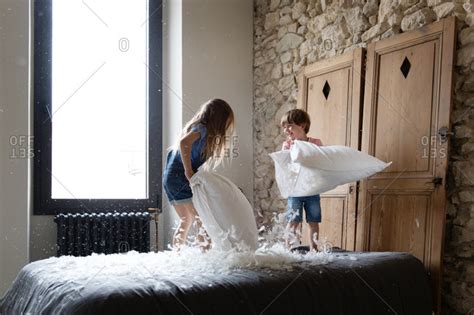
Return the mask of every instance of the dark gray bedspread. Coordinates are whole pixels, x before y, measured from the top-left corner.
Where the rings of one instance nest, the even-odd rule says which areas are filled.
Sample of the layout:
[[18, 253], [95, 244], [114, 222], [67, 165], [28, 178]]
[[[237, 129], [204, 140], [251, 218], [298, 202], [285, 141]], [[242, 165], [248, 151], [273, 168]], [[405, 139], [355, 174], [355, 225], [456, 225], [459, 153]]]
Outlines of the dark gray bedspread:
[[[428, 276], [421, 262], [411, 255], [404, 253], [354, 253], [340, 252], [332, 254], [346, 259], [335, 259], [327, 264], [304, 268], [297, 265], [292, 271], [280, 271], [237, 269], [222, 277], [217, 276], [210, 284], [185, 288], [168, 281], [166, 289], [148, 284], [142, 285], [133, 282], [128, 286], [97, 288], [90, 288], [78, 294], [72, 294], [70, 299], [54, 297], [32, 301], [33, 290], [44, 290], [45, 294], [55, 288], [41, 288], [41, 279], [35, 279], [35, 268], [38, 268], [38, 262], [27, 265], [21, 271], [9, 290], [0, 302], [1, 314], [17, 314], [39, 310], [43, 313], [78, 314], [362, 314], [406, 314], [427, 315], [431, 314], [431, 290]], [[30, 286], [26, 291], [24, 286]]]

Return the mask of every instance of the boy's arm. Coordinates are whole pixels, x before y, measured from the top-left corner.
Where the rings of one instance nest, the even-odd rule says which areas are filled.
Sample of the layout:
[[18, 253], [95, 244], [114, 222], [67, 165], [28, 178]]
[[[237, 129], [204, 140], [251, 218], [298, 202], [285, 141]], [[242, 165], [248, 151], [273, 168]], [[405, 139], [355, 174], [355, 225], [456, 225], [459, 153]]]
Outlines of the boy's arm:
[[321, 140], [322, 139], [313, 138], [309, 137], [309, 142], [314, 144], [318, 146], [323, 146], [323, 144]]
[[185, 171], [185, 176], [187, 177], [188, 181], [194, 174], [191, 163], [191, 154], [192, 144], [201, 137], [199, 132], [190, 132], [181, 138], [180, 143], [180, 149], [181, 157]]

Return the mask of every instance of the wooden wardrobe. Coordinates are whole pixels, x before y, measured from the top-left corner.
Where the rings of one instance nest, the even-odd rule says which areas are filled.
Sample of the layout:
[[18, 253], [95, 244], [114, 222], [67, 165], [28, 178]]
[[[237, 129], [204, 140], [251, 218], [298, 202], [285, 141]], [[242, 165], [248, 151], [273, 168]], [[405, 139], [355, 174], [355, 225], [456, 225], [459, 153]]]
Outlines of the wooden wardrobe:
[[432, 279], [434, 300], [433, 309], [440, 313], [442, 260], [446, 210], [446, 177], [448, 157], [453, 70], [455, 45], [455, 18], [451, 17], [410, 32], [397, 35], [368, 45], [367, 50], [359, 48], [339, 56], [306, 66], [298, 76], [298, 107], [308, 111], [312, 121], [309, 135], [322, 139], [324, 145], [343, 145], [358, 149], [387, 162], [392, 161], [392, 165], [384, 171], [364, 180], [340, 186], [321, 195], [322, 221], [320, 228], [320, 239], [327, 239], [331, 245], [349, 250], [364, 251], [386, 251], [409, 252], [423, 262]]

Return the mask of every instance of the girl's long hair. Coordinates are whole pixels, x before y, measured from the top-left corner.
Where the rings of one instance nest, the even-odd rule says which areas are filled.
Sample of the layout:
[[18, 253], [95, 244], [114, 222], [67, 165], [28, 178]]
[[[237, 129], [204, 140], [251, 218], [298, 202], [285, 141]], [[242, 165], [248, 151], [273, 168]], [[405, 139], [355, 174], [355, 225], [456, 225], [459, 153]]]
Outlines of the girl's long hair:
[[[200, 124], [204, 125], [207, 131], [205, 147], [202, 153], [204, 158], [212, 160], [215, 166], [220, 164], [225, 156], [231, 157], [233, 154], [227, 154], [231, 151], [232, 142], [231, 138], [234, 132], [234, 114], [229, 104], [225, 101], [221, 99], [211, 99], [203, 104], [200, 109], [188, 123], [183, 127], [182, 135], [189, 133], [193, 127]], [[225, 153], [227, 149], [229, 152]]]

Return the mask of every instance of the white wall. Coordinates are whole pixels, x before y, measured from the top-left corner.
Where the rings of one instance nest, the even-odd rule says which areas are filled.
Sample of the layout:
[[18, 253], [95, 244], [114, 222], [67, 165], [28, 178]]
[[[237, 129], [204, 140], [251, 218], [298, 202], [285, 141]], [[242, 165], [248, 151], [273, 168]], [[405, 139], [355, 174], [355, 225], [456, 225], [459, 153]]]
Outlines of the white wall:
[[[253, 200], [253, 127], [252, 123], [253, 77], [253, 0], [182, 0], [180, 9], [176, 7], [177, 11], [182, 10], [182, 30], [181, 35], [182, 63], [180, 67], [168, 69], [168, 74], [172, 75], [176, 72], [182, 71], [182, 124], [186, 123], [200, 107], [202, 103], [212, 98], [221, 98], [227, 101], [232, 107], [235, 113], [236, 127], [239, 143], [239, 156], [235, 158], [231, 166], [226, 168], [223, 173], [241, 187], [249, 200]], [[176, 217], [171, 207], [166, 206], [164, 215], [167, 234], [164, 241], [170, 242], [172, 226]], [[180, 106], [180, 101], [175, 98], [175, 102], [167, 106]], [[179, 54], [173, 54], [171, 59], [176, 59]], [[178, 47], [180, 43], [169, 43]], [[170, 16], [177, 18], [177, 14]], [[179, 131], [171, 129], [173, 133]]]
[[21, 149], [28, 149], [27, 143], [15, 143], [27, 138], [30, 133], [28, 84], [29, 80], [29, 5], [28, 0], [1, 0], [0, 5], [0, 295], [2, 295], [14, 279], [21, 267], [29, 261], [29, 217], [30, 201], [29, 182], [30, 158], [11, 158], [18, 155]]
[[183, 120], [187, 121], [200, 106], [205, 101], [211, 98], [221, 98], [227, 101], [234, 110], [236, 123], [236, 130], [239, 142], [239, 155], [225, 172], [236, 184], [242, 188], [249, 199], [253, 200], [253, 123], [252, 118], [253, 82], [253, 2], [249, 0], [184, 0], [183, 11], [183, 83], [184, 103], [188, 105], [183, 107]]
[[[163, 6], [163, 83], [163, 167], [165, 166], [167, 149], [176, 142], [179, 138], [183, 121], [182, 117], [183, 113], [182, 104], [182, 77], [183, 71], [181, 54], [182, 56], [182, 0], [165, 0]], [[172, 228], [177, 217], [168, 203], [165, 194], [163, 197], [162, 231], [165, 231], [159, 236], [162, 241], [161, 248], [163, 248], [170, 243], [173, 232]]]

